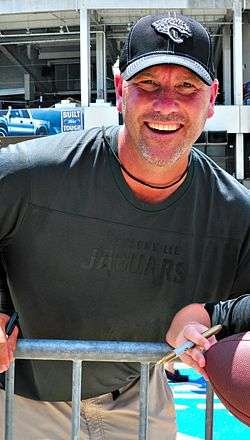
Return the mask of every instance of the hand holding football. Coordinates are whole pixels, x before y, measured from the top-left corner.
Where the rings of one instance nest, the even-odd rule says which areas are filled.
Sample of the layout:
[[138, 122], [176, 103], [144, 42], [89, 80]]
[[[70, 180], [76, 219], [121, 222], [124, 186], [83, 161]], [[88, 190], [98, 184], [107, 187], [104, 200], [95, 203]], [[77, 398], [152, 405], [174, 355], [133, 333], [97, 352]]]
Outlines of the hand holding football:
[[205, 369], [208, 375], [211, 384], [216, 394], [228, 410], [241, 421], [250, 427], [250, 330], [249, 332], [237, 334], [223, 339], [219, 341], [214, 345], [205, 353], [206, 363]]

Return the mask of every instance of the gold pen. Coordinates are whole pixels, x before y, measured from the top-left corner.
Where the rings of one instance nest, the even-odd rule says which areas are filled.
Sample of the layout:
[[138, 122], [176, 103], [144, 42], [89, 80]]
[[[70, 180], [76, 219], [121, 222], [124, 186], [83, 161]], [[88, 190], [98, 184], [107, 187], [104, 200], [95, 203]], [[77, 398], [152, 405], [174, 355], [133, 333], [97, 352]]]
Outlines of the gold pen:
[[[188, 341], [176, 348], [158, 361], [157, 361], [156, 365], [160, 365], [173, 360], [177, 358], [181, 355], [186, 351], [192, 348], [196, 345], [193, 341]], [[216, 334], [222, 329], [222, 325], [219, 324], [212, 327], [208, 329], [204, 332], [201, 334], [206, 338], [208, 338]]]

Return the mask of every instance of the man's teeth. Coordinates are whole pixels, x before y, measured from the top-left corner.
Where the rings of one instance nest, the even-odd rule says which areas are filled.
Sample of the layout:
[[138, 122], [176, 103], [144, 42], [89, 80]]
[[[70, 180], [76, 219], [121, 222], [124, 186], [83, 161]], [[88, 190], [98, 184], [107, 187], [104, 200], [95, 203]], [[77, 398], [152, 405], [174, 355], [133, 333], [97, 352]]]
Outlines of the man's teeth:
[[148, 126], [152, 129], [162, 131], [174, 131], [180, 128], [180, 124], [168, 124], [152, 123], [148, 123]]

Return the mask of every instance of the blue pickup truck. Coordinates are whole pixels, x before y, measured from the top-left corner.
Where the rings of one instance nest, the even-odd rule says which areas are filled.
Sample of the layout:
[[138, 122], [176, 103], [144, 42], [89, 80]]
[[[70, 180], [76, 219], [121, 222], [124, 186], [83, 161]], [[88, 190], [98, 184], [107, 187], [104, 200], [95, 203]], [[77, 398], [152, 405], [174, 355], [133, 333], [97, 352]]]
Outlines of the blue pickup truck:
[[0, 116], [0, 137], [11, 136], [26, 136], [39, 135], [44, 136], [49, 134], [50, 128], [50, 121], [37, 119], [33, 117], [31, 111], [28, 109], [9, 109], [5, 111], [1, 111]]

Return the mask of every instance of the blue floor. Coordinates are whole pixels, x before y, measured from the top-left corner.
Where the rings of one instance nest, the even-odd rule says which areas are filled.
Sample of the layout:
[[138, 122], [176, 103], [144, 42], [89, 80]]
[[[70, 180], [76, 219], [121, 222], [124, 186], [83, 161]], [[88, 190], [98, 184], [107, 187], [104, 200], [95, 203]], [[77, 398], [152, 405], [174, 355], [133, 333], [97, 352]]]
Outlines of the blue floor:
[[[205, 436], [205, 415], [206, 393], [206, 381], [193, 370], [181, 364], [177, 364], [176, 367], [181, 373], [189, 376], [189, 381], [184, 383], [170, 383], [174, 395], [177, 417], [178, 432], [184, 436], [189, 436], [195, 440], [204, 440]], [[216, 395], [215, 397], [214, 404], [214, 419], [213, 440], [250, 440], [250, 428], [239, 421], [227, 411], [227, 410], [220, 402]]]

